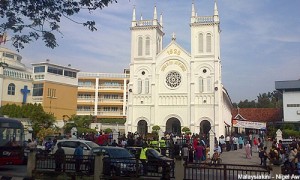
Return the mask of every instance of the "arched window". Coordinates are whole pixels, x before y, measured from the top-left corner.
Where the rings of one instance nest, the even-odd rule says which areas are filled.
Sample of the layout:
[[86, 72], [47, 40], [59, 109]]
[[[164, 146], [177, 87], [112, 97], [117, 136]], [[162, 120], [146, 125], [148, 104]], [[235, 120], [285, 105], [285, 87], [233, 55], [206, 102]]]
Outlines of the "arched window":
[[199, 53], [203, 53], [203, 35], [201, 32], [198, 37], [198, 51]]
[[149, 92], [149, 79], [146, 79], [145, 82], [145, 94], [148, 94]]
[[211, 84], [211, 77], [208, 77], [206, 81], [207, 81], [207, 92], [211, 92], [212, 91]]
[[207, 52], [211, 52], [212, 51], [211, 44], [212, 44], [211, 41], [211, 35], [209, 32], [206, 36], [206, 50]]
[[203, 91], [203, 78], [201, 77], [199, 77], [199, 92], [202, 93]]
[[138, 39], [138, 56], [142, 56], [143, 46], [143, 39], [144, 38], [140, 37]]
[[157, 53], [156, 51], [157, 55], [159, 53], [161, 49], [160, 44], [160, 38], [158, 36], [157, 40], [156, 44], [157, 43], [156, 47], [157, 49]]
[[142, 92], [142, 80], [140, 79], [138, 79], [138, 94], [141, 94]]
[[150, 37], [147, 37], [146, 40], [145, 53], [145, 55], [150, 55]]
[[11, 83], [8, 85], [8, 95], [15, 95], [15, 84]]

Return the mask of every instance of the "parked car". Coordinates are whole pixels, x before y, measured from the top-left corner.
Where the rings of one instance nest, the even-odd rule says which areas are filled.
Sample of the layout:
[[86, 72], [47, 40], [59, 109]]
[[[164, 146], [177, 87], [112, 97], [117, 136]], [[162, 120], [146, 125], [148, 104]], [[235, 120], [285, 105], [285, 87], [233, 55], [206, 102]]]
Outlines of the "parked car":
[[95, 155], [101, 152], [104, 156], [103, 162], [104, 160], [103, 174], [106, 175], [127, 176], [136, 175], [140, 174], [140, 170], [142, 170], [142, 166], [141, 162], [137, 159], [126, 149], [121, 147], [105, 146], [100, 146], [92, 149], [92, 154]]
[[[166, 167], [173, 169], [172, 168], [174, 165], [174, 160], [165, 156], [164, 156], [159, 152], [156, 150], [152, 148], [147, 148], [146, 154], [147, 158], [148, 171], [157, 172], [161, 172]], [[128, 147], [125, 149], [127, 149], [137, 158], [139, 158], [142, 147]]]
[[63, 139], [61, 140], [57, 140], [57, 142], [54, 147], [52, 151], [52, 153], [55, 153], [58, 148], [57, 144], [61, 144], [61, 146], [64, 150], [66, 155], [73, 155], [76, 147], [77, 147], [77, 142], [80, 142], [80, 145], [83, 149], [83, 155], [90, 155], [91, 153], [91, 149], [97, 147], [99, 147], [99, 145], [91, 141], [76, 139]]

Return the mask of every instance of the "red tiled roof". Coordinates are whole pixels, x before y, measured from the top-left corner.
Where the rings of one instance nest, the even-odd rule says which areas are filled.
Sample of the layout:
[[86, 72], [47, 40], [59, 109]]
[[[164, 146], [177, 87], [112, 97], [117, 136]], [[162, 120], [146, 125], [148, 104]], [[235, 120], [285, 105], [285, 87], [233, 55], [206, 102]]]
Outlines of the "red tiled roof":
[[239, 108], [239, 111], [237, 108], [233, 108], [235, 109], [232, 109], [232, 118], [235, 119], [235, 118], [238, 114], [242, 116], [245, 120], [249, 121], [260, 122], [269, 122], [278, 121], [282, 121], [283, 117], [283, 113], [281, 108]]

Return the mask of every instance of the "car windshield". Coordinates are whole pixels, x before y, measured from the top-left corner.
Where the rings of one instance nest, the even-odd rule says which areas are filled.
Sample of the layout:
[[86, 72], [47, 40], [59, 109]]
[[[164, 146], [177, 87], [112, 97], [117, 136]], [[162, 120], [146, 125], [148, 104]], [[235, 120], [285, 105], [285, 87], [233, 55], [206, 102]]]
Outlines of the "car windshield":
[[87, 145], [92, 148], [99, 147], [99, 145], [91, 141], [92, 142], [86, 142]]

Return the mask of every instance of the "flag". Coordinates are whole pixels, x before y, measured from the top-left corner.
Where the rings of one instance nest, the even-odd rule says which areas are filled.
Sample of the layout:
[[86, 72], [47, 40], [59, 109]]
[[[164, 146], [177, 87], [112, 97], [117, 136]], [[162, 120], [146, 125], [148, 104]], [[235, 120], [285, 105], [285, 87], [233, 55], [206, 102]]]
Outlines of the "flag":
[[0, 34], [0, 46], [3, 42], [4, 45], [6, 42], [7, 35], [5, 31], [1, 36]]

